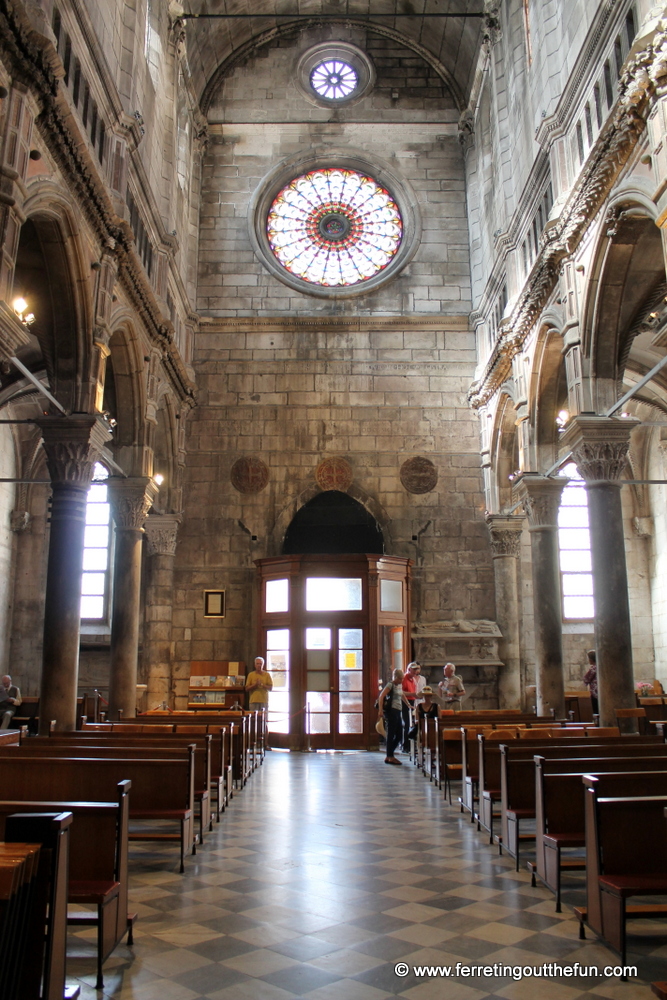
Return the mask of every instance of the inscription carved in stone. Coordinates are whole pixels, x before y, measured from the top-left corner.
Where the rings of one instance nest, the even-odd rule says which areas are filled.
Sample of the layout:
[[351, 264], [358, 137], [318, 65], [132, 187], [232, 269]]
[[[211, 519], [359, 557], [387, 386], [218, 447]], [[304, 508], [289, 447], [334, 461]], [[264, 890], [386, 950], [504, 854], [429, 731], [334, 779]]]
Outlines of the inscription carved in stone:
[[415, 457], [404, 462], [400, 470], [400, 480], [407, 492], [414, 494], [424, 494], [433, 490], [438, 483], [438, 473], [436, 467], [429, 459], [422, 457]]
[[260, 459], [252, 457], [239, 458], [233, 465], [230, 474], [231, 483], [237, 491], [243, 494], [259, 493], [267, 486], [269, 479], [269, 470], [266, 464]]
[[343, 492], [347, 491], [353, 482], [353, 472], [349, 463], [344, 458], [327, 458], [321, 462], [316, 469], [315, 478], [318, 485], [322, 491], [337, 490]]

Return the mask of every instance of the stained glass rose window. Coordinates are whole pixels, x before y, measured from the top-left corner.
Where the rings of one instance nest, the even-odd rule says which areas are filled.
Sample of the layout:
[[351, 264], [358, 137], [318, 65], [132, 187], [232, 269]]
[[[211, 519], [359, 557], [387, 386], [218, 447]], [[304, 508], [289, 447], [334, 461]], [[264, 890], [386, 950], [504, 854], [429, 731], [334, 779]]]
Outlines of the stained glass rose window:
[[281, 265], [294, 275], [308, 282], [326, 287], [349, 286], [368, 280], [387, 267], [399, 249], [403, 233], [403, 225], [399, 209], [391, 194], [371, 177], [350, 169], [326, 168], [311, 171], [294, 179], [278, 193], [269, 210], [267, 222], [267, 234], [271, 250]]

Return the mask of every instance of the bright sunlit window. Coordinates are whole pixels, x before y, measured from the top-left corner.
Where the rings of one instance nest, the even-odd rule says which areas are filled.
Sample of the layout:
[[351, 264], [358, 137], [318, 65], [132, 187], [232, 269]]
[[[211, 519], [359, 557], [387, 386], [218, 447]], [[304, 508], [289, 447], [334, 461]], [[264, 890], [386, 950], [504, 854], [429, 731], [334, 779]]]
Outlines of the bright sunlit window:
[[563, 620], [585, 620], [594, 618], [593, 584], [587, 499], [585, 484], [573, 462], [561, 469], [560, 474], [570, 480], [563, 492], [558, 517], [560, 563], [563, 603]]
[[306, 578], [306, 611], [327, 611], [362, 610], [362, 579], [328, 578]]
[[95, 466], [92, 483], [89, 489], [86, 507], [86, 523], [84, 540], [83, 567], [81, 590], [81, 619], [101, 621], [107, 617], [109, 582], [110, 514], [110, 509], [107, 496], [107, 486], [108, 470], [98, 462]]

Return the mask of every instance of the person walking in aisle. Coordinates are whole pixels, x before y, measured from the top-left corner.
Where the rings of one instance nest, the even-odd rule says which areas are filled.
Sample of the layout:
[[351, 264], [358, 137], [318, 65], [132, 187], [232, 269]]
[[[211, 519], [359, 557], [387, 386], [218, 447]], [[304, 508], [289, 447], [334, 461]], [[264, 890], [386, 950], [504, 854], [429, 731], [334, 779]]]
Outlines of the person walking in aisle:
[[387, 736], [387, 741], [385, 763], [401, 766], [401, 762], [395, 758], [395, 752], [402, 740], [402, 709], [404, 705], [409, 706], [404, 694], [402, 685], [404, 674], [400, 668], [395, 668], [392, 674], [392, 680], [383, 689], [378, 700], [378, 722], [384, 717]]

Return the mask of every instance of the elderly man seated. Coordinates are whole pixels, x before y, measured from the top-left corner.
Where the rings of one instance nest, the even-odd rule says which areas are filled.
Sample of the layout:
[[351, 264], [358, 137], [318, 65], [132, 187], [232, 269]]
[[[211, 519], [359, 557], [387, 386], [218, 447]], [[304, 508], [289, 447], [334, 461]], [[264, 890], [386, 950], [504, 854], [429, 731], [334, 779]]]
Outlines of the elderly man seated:
[[0, 729], [7, 729], [16, 710], [20, 706], [22, 702], [20, 691], [18, 687], [12, 684], [12, 678], [8, 675], [4, 675], [0, 680]]

